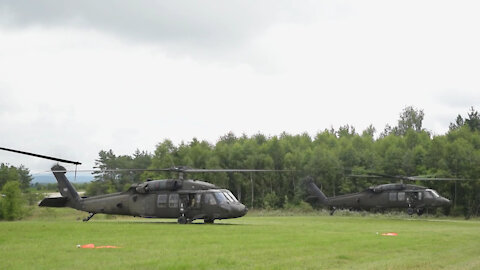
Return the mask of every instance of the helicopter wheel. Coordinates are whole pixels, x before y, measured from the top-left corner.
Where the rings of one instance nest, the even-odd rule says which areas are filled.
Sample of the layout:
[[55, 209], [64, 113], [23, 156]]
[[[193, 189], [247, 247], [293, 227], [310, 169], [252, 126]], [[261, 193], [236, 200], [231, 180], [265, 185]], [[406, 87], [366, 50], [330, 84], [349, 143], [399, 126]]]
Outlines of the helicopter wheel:
[[204, 219], [204, 223], [209, 224], [213, 224], [214, 223], [214, 219]]
[[414, 209], [410, 207], [407, 209], [407, 214], [409, 215], [413, 215], [414, 211]]
[[424, 213], [424, 209], [420, 208], [416, 210], [417, 215], [420, 216]]
[[178, 218], [178, 223], [181, 224], [186, 224], [187, 222], [187, 220], [185, 216], [182, 216]]

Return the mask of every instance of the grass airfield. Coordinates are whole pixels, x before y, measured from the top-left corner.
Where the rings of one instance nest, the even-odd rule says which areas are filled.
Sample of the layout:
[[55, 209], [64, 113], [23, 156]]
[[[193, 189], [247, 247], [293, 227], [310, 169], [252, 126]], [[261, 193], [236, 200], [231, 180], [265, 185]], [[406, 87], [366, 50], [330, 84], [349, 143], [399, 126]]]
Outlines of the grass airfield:
[[[200, 221], [187, 225], [177, 225], [176, 220], [150, 219], [97, 215], [87, 223], [79, 221], [87, 214], [70, 209], [49, 209], [41, 208], [31, 220], [12, 222], [0, 222], [0, 269], [480, 269], [480, 221], [426, 217], [410, 217], [403, 215], [343, 214], [330, 216], [324, 212], [318, 212], [304, 216], [276, 216], [259, 212], [250, 213], [244, 218], [219, 221], [212, 225], [206, 225]], [[113, 245], [121, 247], [116, 249], [80, 249], [75, 246], [91, 243], [97, 245]], [[381, 236], [388, 232], [396, 232], [399, 236]]]

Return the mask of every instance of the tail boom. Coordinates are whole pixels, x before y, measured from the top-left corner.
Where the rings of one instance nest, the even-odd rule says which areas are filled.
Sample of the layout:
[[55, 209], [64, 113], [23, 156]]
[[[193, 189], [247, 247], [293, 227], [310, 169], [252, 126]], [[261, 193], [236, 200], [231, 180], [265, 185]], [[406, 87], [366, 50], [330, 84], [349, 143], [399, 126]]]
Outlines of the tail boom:
[[308, 178], [307, 181], [307, 190], [311, 198], [315, 198], [319, 202], [322, 204], [328, 204], [328, 197], [325, 196], [325, 195], [318, 187], [311, 178]]

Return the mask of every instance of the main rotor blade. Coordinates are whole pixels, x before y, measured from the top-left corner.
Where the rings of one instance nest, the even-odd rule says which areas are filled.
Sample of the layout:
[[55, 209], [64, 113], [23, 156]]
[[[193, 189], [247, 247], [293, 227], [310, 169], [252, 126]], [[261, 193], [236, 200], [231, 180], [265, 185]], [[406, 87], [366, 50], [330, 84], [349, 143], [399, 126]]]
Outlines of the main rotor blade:
[[280, 170], [260, 169], [186, 169], [182, 171], [184, 172], [191, 173], [211, 172], [280, 172], [293, 171], [291, 170]]
[[91, 172], [95, 173], [116, 172], [137, 172], [141, 171], [152, 172], [170, 172], [193, 173], [203, 173], [214, 172], [212, 173], [219, 172], [282, 172], [293, 171], [291, 170], [280, 170], [258, 169], [194, 169], [190, 168], [174, 167], [175, 168], [152, 169], [90, 169], [72, 170], [60, 171], [52, 170], [52, 172]]
[[411, 180], [407, 178], [409, 177], [403, 176], [399, 176], [389, 175], [378, 173], [367, 173], [370, 175], [380, 177], [395, 179], [406, 180]]
[[69, 163], [77, 165], [81, 165], [81, 163], [77, 161], [72, 161], [49, 156], [32, 153], [18, 150], [10, 149], [2, 147], [0, 147], [0, 150], [8, 151], [21, 154], [28, 155], [41, 158], [52, 160], [60, 162]]
[[346, 175], [347, 177], [362, 178], [381, 178], [380, 176], [372, 175]]
[[399, 176], [389, 175], [377, 173], [369, 173], [365, 175], [349, 175], [349, 177], [368, 178], [377, 178], [375, 179], [382, 178], [397, 179], [401, 180], [416, 181], [465, 181], [471, 180], [473, 179], [457, 178], [451, 178], [435, 177], [415, 176]]
[[417, 181], [458, 181], [466, 181], [473, 180], [475, 179], [457, 178], [451, 178], [433, 177], [421, 177], [413, 176], [408, 178], [412, 179], [410, 180]]

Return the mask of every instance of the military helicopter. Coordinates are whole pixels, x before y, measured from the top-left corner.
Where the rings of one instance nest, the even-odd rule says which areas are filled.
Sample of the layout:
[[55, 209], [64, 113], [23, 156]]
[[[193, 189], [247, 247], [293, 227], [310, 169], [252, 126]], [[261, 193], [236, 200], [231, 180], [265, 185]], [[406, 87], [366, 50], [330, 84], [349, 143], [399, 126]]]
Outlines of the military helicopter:
[[[159, 218], [176, 218], [179, 224], [186, 224], [198, 219], [203, 219], [205, 223], [213, 223], [217, 219], [225, 219], [242, 217], [248, 212], [247, 207], [238, 201], [234, 195], [228, 190], [203, 181], [183, 179], [184, 173], [215, 172], [269, 172], [273, 170], [227, 169], [194, 169], [186, 167], [178, 167], [148, 170], [139, 169], [136, 171], [162, 171], [177, 172], [180, 177], [176, 179], [150, 180], [144, 183], [131, 185], [127, 191], [89, 197], [80, 197], [65, 175], [67, 171], [63, 166], [58, 164], [50, 168], [58, 183], [58, 187], [61, 197], [45, 198], [39, 203], [39, 207], [68, 207], [90, 213], [83, 221], [88, 221], [97, 213]], [[77, 165], [82, 163], [73, 161], [0, 147], [0, 150], [4, 150]], [[102, 172], [111, 171], [119, 171], [117, 170], [105, 170]]]
[[[358, 209], [362, 210], [396, 208], [406, 208], [409, 215], [416, 213], [421, 216], [426, 208], [432, 208], [448, 206], [452, 203], [449, 200], [439, 195], [435, 190], [422, 186], [401, 183], [385, 184], [370, 187], [361, 192], [331, 197], [326, 197], [324, 193], [320, 190], [311, 177], [306, 178], [307, 190], [310, 196], [308, 199], [317, 201], [322, 205], [330, 207], [330, 215], [333, 215], [336, 209], [340, 208], [345, 209]], [[358, 177], [374, 177], [372, 178], [384, 177], [405, 180], [459, 180], [448, 178], [426, 178], [398, 176], [391, 176], [379, 174], [370, 174], [370, 176], [355, 176]]]

